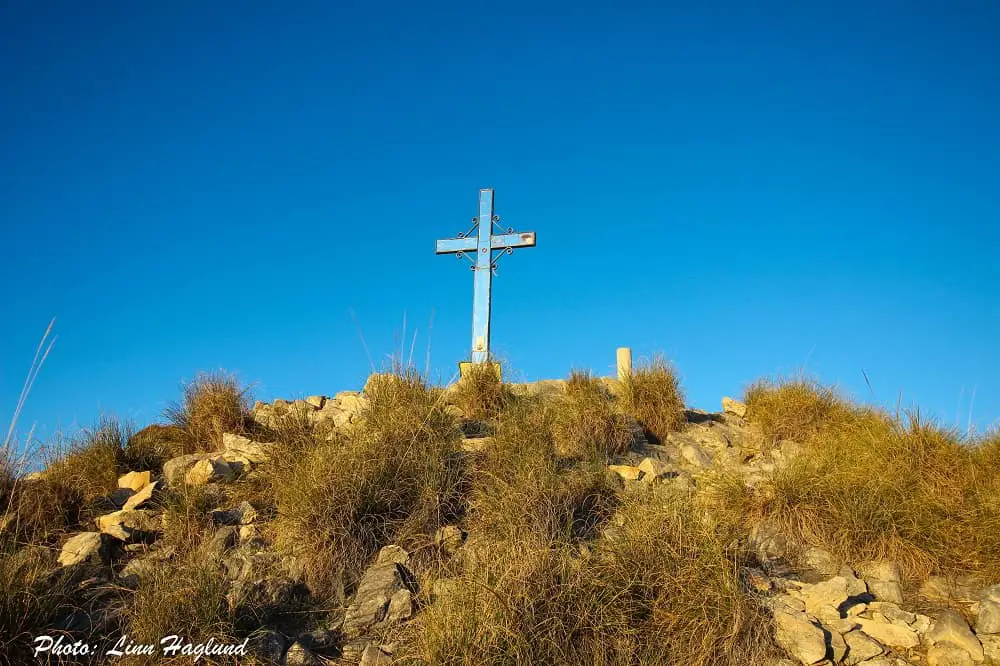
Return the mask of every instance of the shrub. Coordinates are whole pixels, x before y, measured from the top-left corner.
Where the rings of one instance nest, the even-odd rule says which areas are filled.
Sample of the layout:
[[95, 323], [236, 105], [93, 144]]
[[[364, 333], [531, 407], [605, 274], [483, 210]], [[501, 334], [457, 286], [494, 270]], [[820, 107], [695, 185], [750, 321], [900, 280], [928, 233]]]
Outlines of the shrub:
[[684, 399], [678, 378], [672, 366], [660, 357], [655, 357], [651, 362], [634, 370], [633, 374], [623, 382], [623, 397], [626, 410], [645, 427], [655, 440], [662, 441], [668, 433], [678, 430], [685, 421], [685, 410]]
[[200, 375], [183, 387], [183, 396], [180, 403], [172, 405], [167, 411], [167, 419], [182, 432], [183, 454], [220, 449], [222, 445], [222, 436], [226, 433], [245, 433], [250, 425], [250, 398], [248, 389], [241, 388], [234, 377], [220, 372]]

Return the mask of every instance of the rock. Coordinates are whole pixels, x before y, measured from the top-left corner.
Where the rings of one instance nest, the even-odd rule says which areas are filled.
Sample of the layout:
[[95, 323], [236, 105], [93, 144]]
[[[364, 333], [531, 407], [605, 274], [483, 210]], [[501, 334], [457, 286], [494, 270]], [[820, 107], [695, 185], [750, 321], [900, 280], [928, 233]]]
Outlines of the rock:
[[836, 663], [840, 663], [845, 657], [847, 650], [846, 642], [840, 633], [827, 627], [823, 627], [826, 637], [828, 649], [827, 653], [827, 657]]
[[871, 560], [858, 565], [857, 569], [861, 576], [867, 580], [873, 580], [893, 582], [902, 582], [902, 575], [900, 567], [897, 562], [890, 560]]
[[[409, 557], [405, 550], [397, 546], [386, 546], [380, 552], [375, 563], [365, 571], [351, 604], [347, 608], [344, 621], [343, 632], [349, 638], [356, 638], [365, 634], [375, 625], [395, 623], [412, 612], [412, 601], [410, 596], [415, 590], [414, 576], [407, 568]], [[405, 590], [407, 595], [396, 595]]]
[[258, 515], [256, 511], [248, 501], [243, 501], [238, 505], [227, 510], [217, 509], [211, 512], [211, 516], [214, 524], [219, 525], [231, 525], [236, 526], [252, 524], [257, 519]]
[[151, 482], [151, 473], [148, 471], [132, 471], [119, 478], [117, 482], [118, 488], [129, 489], [137, 492]]
[[351, 664], [359, 664], [365, 650], [372, 644], [371, 638], [361, 638], [359, 639], [351, 640], [344, 644], [341, 649], [342, 653], [342, 661]]
[[870, 593], [874, 599], [898, 604], [903, 602], [903, 593], [901, 583], [892, 581], [868, 580], [868, 584]]
[[466, 533], [455, 525], [448, 525], [437, 530], [434, 536], [434, 542], [444, 553], [449, 554], [453, 553], [459, 549], [464, 543], [467, 537]]
[[1000, 634], [1000, 585], [995, 585], [985, 590], [980, 599], [979, 612], [976, 624], [976, 630], [978, 634]]
[[974, 635], [966, 621], [956, 611], [948, 609], [941, 612], [926, 635], [928, 640], [932, 644], [947, 642], [964, 649], [975, 662], [982, 662], [984, 658], [984, 650], [978, 638]]
[[215, 530], [208, 545], [208, 551], [217, 557], [236, 547], [239, 542], [239, 528], [235, 526], [224, 526]]
[[806, 606], [806, 612], [815, 615], [818, 609], [824, 606], [831, 606], [839, 612], [845, 612], [848, 607], [852, 605], [851, 601], [859, 601], [862, 596], [866, 594], [867, 588], [864, 582], [854, 577], [836, 576], [828, 580], [813, 585], [805, 586], [801, 591], [802, 598]]
[[324, 405], [326, 401], [326, 397], [319, 395], [313, 395], [305, 398], [305, 402], [310, 405], [317, 409], [321, 409]]
[[208, 453], [197, 453], [179, 456], [165, 462], [163, 466], [163, 476], [169, 486], [177, 486], [183, 482], [187, 473], [194, 465], [200, 461], [205, 460], [216, 454]]
[[979, 637], [984, 650], [984, 652], [986, 659], [993, 663], [1000, 664], [1000, 635], [984, 635]]
[[116, 509], [121, 509], [125, 504], [136, 492], [129, 488], [116, 488], [108, 494], [107, 498]]
[[231, 466], [220, 456], [197, 461], [190, 469], [185, 476], [185, 483], [194, 486], [200, 486], [210, 483], [224, 483], [232, 481], [236, 475]]
[[64, 544], [57, 561], [64, 566], [70, 566], [85, 563], [101, 564], [108, 560], [108, 547], [105, 537], [99, 532], [83, 532], [72, 537]]
[[223, 434], [223, 444], [225, 451], [231, 457], [237, 458], [242, 458], [254, 464], [258, 464], [267, 461], [271, 455], [275, 443], [262, 443], [253, 441], [246, 437], [229, 433]]
[[888, 602], [874, 601], [867, 605], [867, 609], [873, 614], [877, 614], [883, 617], [888, 621], [901, 621], [908, 625], [912, 625], [917, 618], [916, 614], [904, 610], [895, 604]]
[[966, 650], [948, 642], [943, 642], [930, 647], [927, 652], [927, 662], [928, 666], [974, 666], [975, 662]]
[[100, 532], [107, 534], [125, 542], [148, 540], [159, 532], [160, 522], [151, 512], [143, 509], [129, 510], [123, 509], [97, 518], [95, 522]]
[[680, 452], [684, 459], [693, 466], [702, 468], [710, 466], [712, 459], [708, 454], [698, 446], [693, 444], [686, 444], [680, 447]]
[[638, 468], [642, 473], [642, 480], [651, 481], [668, 477], [675, 476], [676, 474], [672, 467], [661, 461], [650, 457], [646, 457], [639, 463]]
[[360, 660], [360, 666], [389, 666], [392, 662], [392, 656], [386, 653], [379, 647], [369, 644], [362, 653]]
[[762, 521], [751, 526], [749, 536], [751, 545], [757, 554], [762, 560], [767, 561], [784, 558], [795, 549], [795, 545], [789, 537], [782, 532], [779, 524], [771, 521]]
[[776, 613], [774, 618], [776, 629], [776, 641], [784, 650], [804, 664], [813, 664], [825, 658], [827, 651], [827, 645], [824, 631], [809, 621], [808, 617], [803, 613]]
[[856, 618], [863, 632], [882, 643], [891, 647], [908, 649], [918, 645], [920, 641], [916, 633], [903, 622], [882, 622], [874, 619]]
[[608, 469], [616, 474], [624, 480], [629, 481], [639, 480], [643, 473], [639, 468], [628, 465], [609, 465]]
[[883, 646], [871, 637], [860, 631], [851, 631], [843, 635], [847, 648], [846, 655], [844, 659], [845, 664], [852, 665], [860, 663], [883, 654], [884, 650]]
[[807, 547], [802, 555], [803, 564], [813, 570], [824, 576], [831, 576], [839, 572], [841, 565], [840, 560], [827, 550], [817, 547]]
[[283, 664], [287, 646], [287, 640], [281, 633], [271, 630], [262, 630], [250, 635], [248, 643], [248, 652], [254, 656], [258, 662], [268, 666], [279, 666]]
[[158, 486], [158, 482], [154, 481], [145, 485], [134, 494], [123, 504], [122, 508], [125, 510], [137, 509], [151, 499]]
[[741, 418], [746, 416], [747, 407], [744, 403], [728, 397], [722, 397], [722, 406], [723, 412], [737, 416]]
[[285, 662], [286, 666], [321, 666], [325, 662], [320, 657], [316, 655], [300, 642], [296, 641], [289, 648], [285, 656]]
[[974, 580], [964, 577], [957, 577], [931, 576], [920, 587], [918, 594], [928, 600], [936, 602], [946, 602], [953, 601], [970, 605], [979, 599], [980, 593]]

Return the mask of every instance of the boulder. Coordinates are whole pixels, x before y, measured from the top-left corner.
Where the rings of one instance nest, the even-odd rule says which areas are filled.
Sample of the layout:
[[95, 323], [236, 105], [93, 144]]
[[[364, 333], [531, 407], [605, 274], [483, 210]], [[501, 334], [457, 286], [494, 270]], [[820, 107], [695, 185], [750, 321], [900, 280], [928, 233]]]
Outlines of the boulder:
[[874, 619], [856, 618], [863, 632], [883, 644], [896, 648], [908, 649], [917, 646], [920, 642], [916, 632], [901, 621], [887, 622]]
[[344, 634], [349, 638], [356, 638], [364, 635], [373, 627], [393, 624], [409, 617], [412, 613], [412, 594], [415, 590], [414, 577], [407, 567], [409, 562], [409, 555], [399, 546], [386, 546], [380, 552], [374, 564], [365, 571], [354, 597], [346, 611], [343, 627]]
[[857, 568], [868, 584], [869, 591], [876, 600], [898, 604], [903, 602], [902, 585], [902, 577], [899, 565], [893, 561], [884, 560], [864, 563]]
[[125, 510], [130, 510], [137, 509], [151, 499], [158, 486], [158, 482], [154, 481], [144, 486], [128, 498], [122, 507]]
[[984, 590], [980, 599], [979, 610], [976, 625], [976, 630], [978, 634], [1000, 634], [1000, 585], [995, 585]]
[[745, 403], [736, 400], [728, 397], [722, 397], [722, 408], [724, 413], [732, 414], [743, 419], [746, 415], [747, 408]]
[[212, 457], [217, 454], [205, 453], [196, 453], [179, 456], [166, 461], [163, 466], [163, 477], [169, 486], [177, 486], [183, 483], [186, 475], [191, 468], [197, 463]]
[[224, 483], [232, 481], [236, 475], [232, 467], [220, 455], [196, 461], [185, 476], [185, 483], [192, 486], [201, 486], [210, 483]]
[[245, 459], [251, 463], [256, 464], [264, 462], [270, 457], [274, 444], [256, 442], [244, 436], [228, 433], [223, 434], [223, 445], [226, 453], [229, 457]]
[[956, 611], [948, 609], [941, 612], [926, 635], [929, 642], [933, 645], [940, 643], [949, 643], [966, 651], [975, 662], [981, 662], [985, 659], [983, 647], [978, 638], [974, 635], [966, 621]]
[[393, 662], [391, 654], [387, 654], [380, 647], [370, 644], [363, 651], [359, 662], [360, 666], [389, 666]]
[[63, 566], [70, 566], [87, 563], [98, 564], [104, 563], [109, 559], [108, 554], [109, 550], [106, 537], [99, 532], [84, 532], [71, 537], [63, 546], [57, 561]]
[[950, 643], [946, 642], [942, 642], [930, 647], [927, 652], [927, 662], [928, 666], [974, 666], [975, 662], [966, 650]]
[[228, 525], [235, 526], [248, 525], [252, 523], [257, 519], [258, 515], [256, 511], [248, 501], [243, 501], [238, 505], [229, 509], [216, 509], [211, 512], [212, 521], [216, 525]]
[[95, 522], [100, 532], [107, 534], [125, 542], [142, 541], [152, 538], [160, 530], [160, 521], [149, 511], [142, 509], [127, 510], [123, 509], [97, 518]]
[[680, 447], [680, 452], [684, 459], [690, 464], [695, 467], [701, 468], [708, 467], [711, 463], [712, 459], [710, 455], [705, 452], [702, 448], [694, 444], [685, 444]]
[[884, 653], [883, 645], [861, 631], [851, 631], [843, 635], [847, 650], [844, 660], [845, 664], [852, 665], [860, 663], [876, 657]]
[[643, 474], [642, 478], [647, 481], [651, 481], [668, 477], [675, 476], [676, 472], [671, 466], [661, 461], [654, 458], [646, 457], [639, 463], [638, 468]]
[[836, 609], [838, 613], [843, 612], [854, 602], [859, 601], [867, 593], [867, 588], [864, 582], [856, 578], [841, 575], [813, 585], [804, 586], [801, 591], [801, 595], [806, 607], [806, 612], [816, 615], [819, 608], [826, 606]]
[[310, 405], [317, 409], [321, 409], [324, 405], [326, 401], [326, 397], [321, 395], [313, 395], [305, 398], [305, 402]]
[[151, 482], [151, 473], [148, 471], [132, 471], [118, 478], [117, 484], [118, 488], [125, 489], [129, 489], [137, 492]]
[[632, 481], [639, 480], [643, 473], [638, 467], [627, 465], [609, 465], [608, 469], [613, 472], [626, 481]]
[[814, 664], [824, 659], [827, 653], [827, 647], [826, 638], [823, 630], [811, 622], [804, 613], [783, 613], [775, 613], [774, 619], [776, 630], [775, 640], [788, 654], [797, 659], [803, 664]]

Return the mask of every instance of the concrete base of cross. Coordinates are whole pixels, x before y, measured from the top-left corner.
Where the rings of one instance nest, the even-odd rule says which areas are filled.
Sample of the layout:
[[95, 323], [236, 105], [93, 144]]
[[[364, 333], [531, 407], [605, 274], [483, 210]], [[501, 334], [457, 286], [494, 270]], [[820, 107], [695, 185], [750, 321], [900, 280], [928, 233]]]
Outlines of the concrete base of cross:
[[[473, 367], [483, 365], [483, 363], [459, 362], [460, 378], [464, 379], [471, 372]], [[494, 363], [487, 363], [493, 367], [498, 380], [502, 381], [502, 372], [500, 363], [492, 362]]]

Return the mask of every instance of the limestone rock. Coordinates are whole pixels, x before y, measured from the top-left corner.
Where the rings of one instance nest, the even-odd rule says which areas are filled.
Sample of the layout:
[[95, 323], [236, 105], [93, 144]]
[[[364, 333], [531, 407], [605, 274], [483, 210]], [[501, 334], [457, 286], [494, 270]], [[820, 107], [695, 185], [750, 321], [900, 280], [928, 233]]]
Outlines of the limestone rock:
[[894, 622], [884, 622], [874, 619], [856, 618], [863, 632], [882, 643], [891, 647], [908, 649], [918, 645], [920, 641], [916, 633], [904, 623], [900, 621]]
[[123, 509], [97, 518], [95, 522], [100, 532], [104, 533], [126, 542], [147, 539], [159, 531], [159, 522], [151, 512], [143, 509], [127, 510]]
[[203, 460], [210, 458], [216, 454], [206, 453], [196, 453], [176, 457], [165, 462], [163, 466], [163, 477], [171, 487], [179, 485], [183, 482], [188, 471], [197, 463]]
[[381, 648], [370, 643], [362, 653], [360, 660], [360, 666], [389, 666], [392, 662], [392, 656], [383, 651]]
[[256, 511], [248, 501], [243, 501], [238, 505], [227, 510], [217, 509], [212, 511], [211, 516], [214, 524], [219, 525], [244, 526], [252, 523], [257, 519], [258, 515]]
[[192, 466], [185, 476], [185, 481], [188, 485], [199, 486], [209, 483], [223, 483], [232, 481], [236, 475], [232, 467], [220, 456], [199, 460]]
[[[412, 601], [411, 596], [415, 589], [414, 577], [407, 567], [410, 556], [399, 546], [386, 546], [380, 551], [375, 563], [364, 573], [353, 600], [346, 610], [343, 631], [348, 638], [356, 638], [365, 634], [372, 628], [378, 625], [395, 623], [412, 614]], [[397, 594], [405, 590], [406, 594]]]
[[151, 473], [148, 471], [132, 471], [118, 478], [117, 484], [118, 488], [125, 489], [129, 489], [137, 492], [151, 482]]
[[83, 563], [103, 563], [107, 558], [108, 551], [104, 536], [99, 532], [84, 532], [71, 537], [63, 546], [57, 562], [64, 566], [70, 566]]
[[978, 634], [1000, 634], [1000, 585], [995, 585], [985, 590], [984, 591], [980, 600], [979, 612], [976, 624], [976, 630]]
[[884, 650], [883, 646], [878, 642], [861, 631], [853, 631], [846, 633], [843, 637], [848, 649], [843, 663], [850, 665], [861, 663], [883, 654]]
[[848, 601], [862, 596], [868, 591], [864, 582], [854, 577], [836, 576], [826, 581], [804, 587], [801, 592], [802, 598], [805, 603], [807, 612], [815, 615], [818, 609], [825, 606], [832, 607], [838, 611], [845, 611], [850, 604]]
[[722, 404], [723, 412], [737, 416], [741, 418], [745, 417], [747, 409], [746, 404], [744, 403], [728, 397], [722, 397]]
[[986, 659], [993, 663], [1000, 664], [1000, 635], [983, 635], [979, 637], [984, 650], [984, 652]]
[[807, 616], [803, 613], [775, 613], [776, 639], [777, 643], [792, 656], [797, 659], [803, 664], [813, 664], [821, 660], [826, 656], [827, 650], [826, 638], [822, 629], [810, 622]]
[[847, 645], [844, 639], [840, 633], [827, 627], [823, 627], [826, 636], [828, 648], [827, 656], [835, 662], [840, 663], [846, 655], [847, 649]]
[[808, 547], [802, 554], [803, 563], [811, 569], [825, 576], [831, 576], [838, 573], [841, 567], [841, 561], [827, 550], [817, 547]]
[[942, 611], [927, 634], [928, 641], [932, 644], [947, 642], [964, 649], [975, 662], [982, 662], [984, 658], [984, 651], [979, 639], [975, 636], [966, 622], [956, 611], [950, 609]]
[[672, 467], [665, 463], [654, 458], [646, 457], [639, 463], [638, 468], [642, 473], [643, 480], [651, 481], [677, 475]]
[[434, 543], [446, 553], [452, 553], [462, 546], [467, 538], [467, 534], [462, 530], [456, 526], [452, 525], [441, 527], [434, 535]]
[[956, 601], [962, 603], [970, 604], [978, 600], [980, 596], [980, 592], [974, 580], [968, 578], [958, 577], [930, 576], [921, 586], [918, 592], [919, 596], [934, 602], [945, 602]]
[[634, 481], [639, 480], [643, 473], [638, 467], [627, 465], [609, 465], [608, 469], [613, 472], [626, 481]]
[[148, 501], [153, 497], [154, 492], [158, 487], [158, 482], [154, 481], [148, 483], [128, 498], [122, 507], [125, 510], [130, 510], [137, 509]]
[[229, 456], [243, 458], [254, 464], [265, 462], [270, 457], [274, 444], [256, 442], [244, 436], [228, 433], [223, 434], [223, 444], [225, 451]]
[[928, 666], [974, 666], [975, 662], [966, 650], [948, 642], [943, 642], [932, 646], [928, 649], [927, 656], [927, 660]]
[[321, 409], [324, 405], [326, 401], [326, 397], [319, 395], [313, 395], [305, 398], [305, 402], [310, 405], [317, 409]]
[[325, 663], [320, 657], [316, 655], [304, 645], [296, 640], [289, 648], [285, 656], [285, 662], [286, 666], [321, 666]]
[[702, 448], [694, 444], [686, 444], [680, 447], [680, 453], [687, 462], [696, 467], [701, 468], [708, 467], [711, 463], [712, 459], [710, 455], [705, 452]]

